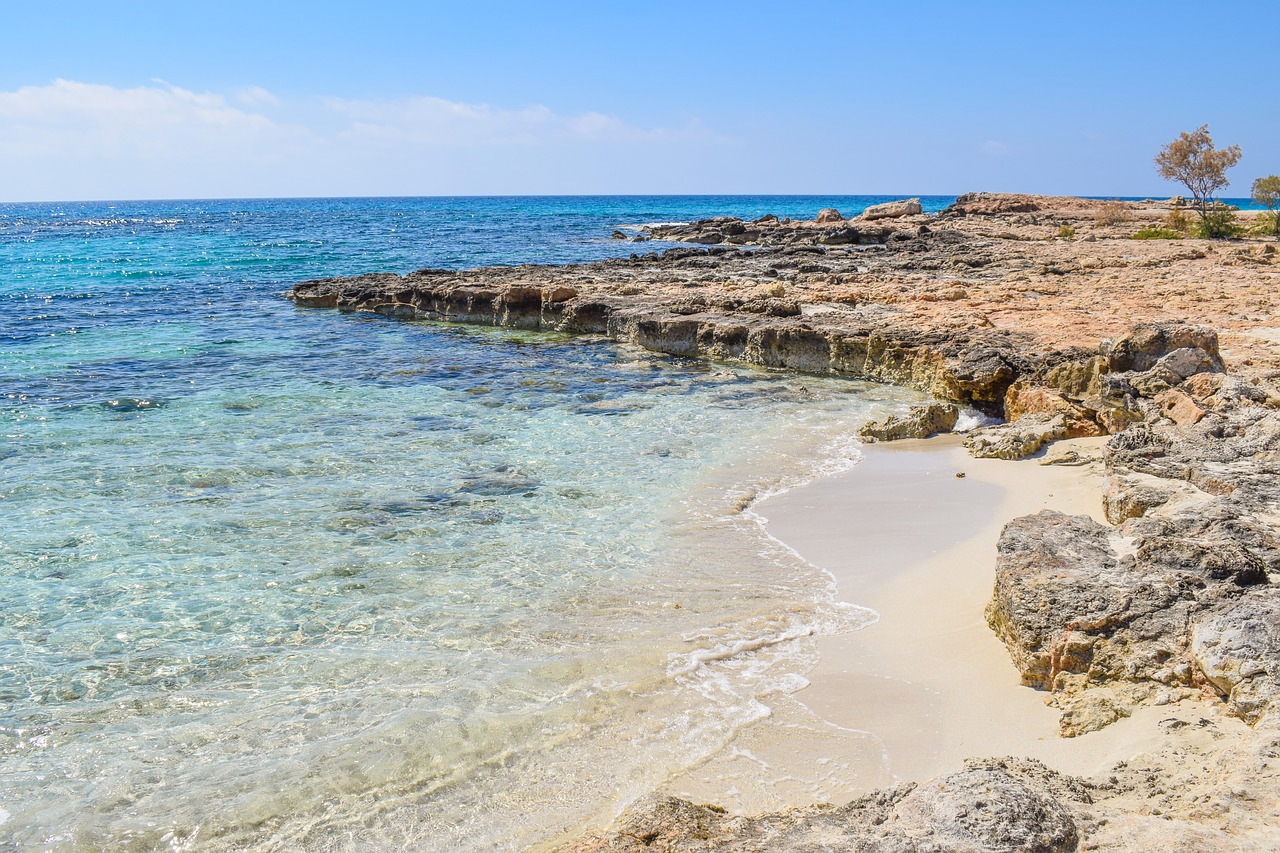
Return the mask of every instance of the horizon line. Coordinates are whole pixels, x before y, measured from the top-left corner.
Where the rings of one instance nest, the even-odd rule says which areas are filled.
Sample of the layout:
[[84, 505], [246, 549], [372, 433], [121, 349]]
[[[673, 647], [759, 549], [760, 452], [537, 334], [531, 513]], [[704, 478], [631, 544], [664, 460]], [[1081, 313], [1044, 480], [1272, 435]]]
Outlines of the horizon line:
[[[1179, 195], [1137, 195], [1019, 192], [976, 190], [963, 193], [895, 193], [801, 192], [717, 193], [713, 192], [693, 193], [477, 193], [473, 194], [345, 195], [217, 196], [115, 198], [46, 199], [7, 201], [0, 200], [0, 205], [59, 204], [161, 203], [222, 201], [309, 201], [395, 199], [400, 200], [433, 199], [620, 198], [886, 198], [897, 199], [956, 198], [970, 192], [983, 192], [1000, 195], [1025, 195], [1102, 200], [1137, 201], [1162, 201]], [[1251, 196], [1219, 196], [1217, 200], [1251, 200]]]

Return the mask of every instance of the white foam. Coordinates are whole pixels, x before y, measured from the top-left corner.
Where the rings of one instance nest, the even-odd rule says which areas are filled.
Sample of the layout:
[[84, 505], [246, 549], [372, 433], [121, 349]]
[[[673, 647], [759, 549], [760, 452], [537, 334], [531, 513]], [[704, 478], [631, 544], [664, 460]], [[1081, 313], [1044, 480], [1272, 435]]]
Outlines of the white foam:
[[970, 408], [962, 409], [952, 431], [956, 433], [965, 433], [983, 427], [1001, 423], [1001, 419], [989, 416]]

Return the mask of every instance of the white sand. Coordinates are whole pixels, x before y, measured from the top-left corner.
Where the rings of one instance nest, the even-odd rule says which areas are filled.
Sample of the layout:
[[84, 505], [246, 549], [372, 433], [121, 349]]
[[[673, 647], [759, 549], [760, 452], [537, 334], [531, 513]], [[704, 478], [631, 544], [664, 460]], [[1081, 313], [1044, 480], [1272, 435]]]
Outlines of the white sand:
[[[770, 719], [747, 728], [719, 755], [670, 784], [669, 792], [747, 813], [824, 801], [838, 802], [897, 781], [922, 780], [959, 768], [966, 757], [1032, 756], [1067, 774], [1092, 775], [1168, 741], [1160, 720], [1206, 713], [1197, 703], [1143, 709], [1101, 731], [1066, 740], [1058, 735], [1058, 711], [1043, 704], [1047, 694], [1022, 686], [1004, 646], [985, 623], [983, 611], [993, 589], [997, 539], [1005, 522], [1046, 508], [1101, 517], [1101, 465], [1042, 466], [1037, 459], [1018, 462], [972, 459], [954, 437], [868, 446], [865, 460], [851, 471], [764, 501], [754, 509], [768, 520], [767, 531], [836, 577], [839, 599], [877, 610], [880, 621], [860, 631], [818, 639], [821, 660], [809, 675], [810, 685], [789, 697], [777, 696]], [[1100, 459], [1103, 438], [1055, 444], [1054, 456], [1069, 448]]]

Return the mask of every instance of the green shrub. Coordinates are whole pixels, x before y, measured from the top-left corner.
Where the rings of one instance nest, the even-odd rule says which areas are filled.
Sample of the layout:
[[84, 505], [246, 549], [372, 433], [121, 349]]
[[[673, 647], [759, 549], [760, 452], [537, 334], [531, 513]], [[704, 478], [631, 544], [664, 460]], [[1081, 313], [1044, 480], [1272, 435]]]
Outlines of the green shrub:
[[1195, 236], [1207, 239], [1236, 239], [1244, 235], [1244, 229], [1238, 222], [1235, 210], [1221, 207], [1215, 207], [1209, 209], [1204, 215], [1201, 221], [1196, 224], [1194, 232]]
[[1057, 237], [1063, 239], [1070, 239], [1075, 237], [1076, 233], [1075, 229], [1070, 225], [1065, 224], [1060, 226], [1057, 232]]
[[1142, 228], [1131, 236], [1132, 239], [1143, 240], [1183, 239], [1184, 235], [1181, 231], [1175, 230], [1157, 225], [1153, 225]]
[[1257, 215], [1254, 219], [1252, 226], [1249, 230], [1252, 235], [1261, 237], [1274, 236], [1280, 237], [1280, 211], [1269, 212], [1271, 211]]

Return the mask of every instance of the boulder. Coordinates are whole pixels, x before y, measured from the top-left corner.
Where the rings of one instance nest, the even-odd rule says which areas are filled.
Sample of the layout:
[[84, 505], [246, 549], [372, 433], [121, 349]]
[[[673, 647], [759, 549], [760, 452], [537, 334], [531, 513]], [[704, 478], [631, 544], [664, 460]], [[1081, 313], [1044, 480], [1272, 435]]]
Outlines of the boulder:
[[1239, 600], [1222, 607], [1197, 623], [1193, 630], [1192, 650], [1197, 664], [1208, 679], [1225, 697], [1235, 711], [1248, 722], [1254, 723], [1271, 714], [1280, 696], [1280, 588], [1269, 584], [1251, 590]]
[[954, 405], [933, 403], [928, 405], [912, 407], [906, 415], [894, 415], [881, 422], [868, 423], [860, 431], [860, 436], [867, 441], [890, 441], [911, 438], [925, 438], [935, 434], [949, 432], [955, 427], [959, 413]]
[[1042, 853], [1069, 853], [1079, 846], [1079, 831], [1069, 811], [1046, 791], [1037, 789], [996, 762], [972, 762], [966, 769], [939, 777], [919, 786], [894, 807], [885, 828], [887, 837], [905, 836], [915, 842], [911, 849], [979, 853], [987, 851], [1038, 851]]
[[1111, 370], [1115, 372], [1138, 371], [1147, 371], [1157, 364], [1161, 359], [1177, 350], [1188, 348], [1200, 349], [1220, 371], [1221, 363], [1216, 332], [1205, 327], [1183, 323], [1148, 323], [1138, 325], [1128, 334], [1104, 346], [1104, 354], [1108, 357]]
[[885, 203], [869, 207], [861, 214], [860, 218], [866, 220], [873, 220], [889, 218], [897, 218], [905, 216], [921, 214], [923, 210], [919, 198]]
[[831, 224], [844, 222], [845, 220], [838, 210], [830, 208], [819, 210], [816, 219], [817, 224]]
[[969, 433], [964, 442], [971, 455], [980, 458], [998, 458], [1012, 460], [1025, 458], [1037, 452], [1047, 443], [1069, 437], [1069, 430], [1063, 414], [1036, 413], [1023, 416], [1016, 422], [981, 428]]
[[1071, 516], [1048, 510], [1011, 521], [1003, 529], [997, 547], [996, 581], [993, 597], [986, 610], [987, 622], [1008, 648], [1024, 684], [1050, 691], [1059, 673], [1087, 672], [1091, 663], [1095, 635], [1120, 625], [1126, 617], [1124, 602], [1128, 584], [1109, 540], [1110, 530], [1087, 516]]
[[1021, 380], [1011, 385], [1005, 396], [1005, 415], [1008, 421], [1015, 423], [1027, 415], [1062, 415], [1067, 437], [1075, 438], [1105, 435], [1107, 431], [1094, 420], [1091, 412], [1069, 401], [1056, 389], [1032, 384]]

